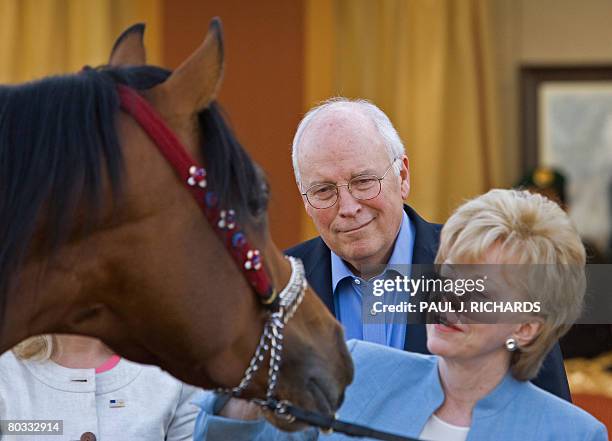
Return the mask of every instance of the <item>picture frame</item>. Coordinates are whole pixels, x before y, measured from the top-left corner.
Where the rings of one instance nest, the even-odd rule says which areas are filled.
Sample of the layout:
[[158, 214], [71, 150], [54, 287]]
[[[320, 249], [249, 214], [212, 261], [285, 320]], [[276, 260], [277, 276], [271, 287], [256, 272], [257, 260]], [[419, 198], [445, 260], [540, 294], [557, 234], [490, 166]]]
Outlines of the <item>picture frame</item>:
[[583, 237], [596, 245], [603, 252], [607, 252], [610, 244], [612, 219], [612, 65], [538, 66], [529, 65], [520, 68], [520, 116], [522, 136], [522, 161], [523, 175], [537, 168], [552, 169], [561, 173], [566, 179], [566, 192], [569, 213]]

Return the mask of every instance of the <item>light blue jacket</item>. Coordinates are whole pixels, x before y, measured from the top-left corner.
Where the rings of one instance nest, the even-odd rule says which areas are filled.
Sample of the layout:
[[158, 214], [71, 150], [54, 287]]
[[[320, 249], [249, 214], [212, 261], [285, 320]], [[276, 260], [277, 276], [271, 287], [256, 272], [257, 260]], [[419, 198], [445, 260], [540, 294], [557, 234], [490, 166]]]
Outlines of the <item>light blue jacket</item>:
[[[438, 374], [438, 357], [411, 353], [360, 341], [353, 340], [348, 343], [355, 366], [355, 376], [353, 384], [347, 389], [345, 401], [338, 413], [340, 419], [405, 436], [418, 437], [428, 419], [443, 403], [444, 397]], [[571, 404], [527, 382], [519, 382], [508, 373], [494, 390], [478, 402], [473, 411], [471, 427], [467, 436], [468, 441], [512, 440], [525, 441], [604, 441], [608, 440], [605, 427], [591, 415]], [[337, 434], [324, 435], [313, 429], [292, 433], [280, 431], [264, 420], [246, 421], [236, 420], [210, 415], [216, 396], [208, 392], [199, 404], [202, 409], [196, 423], [193, 441], [269, 441], [352, 440], [356, 439]]]

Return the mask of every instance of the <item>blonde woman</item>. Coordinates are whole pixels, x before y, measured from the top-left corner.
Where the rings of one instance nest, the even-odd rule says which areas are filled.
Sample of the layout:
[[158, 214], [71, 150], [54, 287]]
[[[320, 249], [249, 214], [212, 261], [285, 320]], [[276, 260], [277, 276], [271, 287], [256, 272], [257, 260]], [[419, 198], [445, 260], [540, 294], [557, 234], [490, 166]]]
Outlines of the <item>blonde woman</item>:
[[[99, 340], [91, 337], [64, 335], [47, 335], [29, 338], [0, 357], [0, 420], [62, 420], [63, 437], [57, 436], [59, 426], [51, 426], [45, 434], [36, 433], [36, 440], [109, 440], [177, 441], [191, 439], [198, 408], [191, 402], [200, 390], [182, 383], [156, 367], [133, 363], [119, 357]], [[8, 439], [34, 439], [29, 435], [8, 437]]]
[[[488, 324], [469, 322], [447, 322], [427, 325], [429, 356], [409, 353], [358, 341], [348, 342], [356, 368], [354, 383], [347, 389], [345, 402], [339, 411], [339, 418], [406, 436], [441, 441], [527, 440], [542, 441], [602, 441], [607, 440], [606, 428], [593, 417], [577, 407], [535, 386], [528, 381], [536, 375], [547, 352], [579, 315], [585, 290], [585, 252], [579, 237], [566, 214], [554, 203], [541, 196], [515, 190], [493, 190], [488, 193], [465, 203], [451, 217], [443, 228], [437, 260], [439, 264], [487, 264], [492, 270], [488, 282], [501, 297], [512, 296], [523, 301], [540, 302], [539, 312], [522, 313], [507, 323]], [[293, 433], [281, 432], [259, 417], [257, 408], [234, 399], [219, 415], [211, 415], [217, 397], [209, 393], [201, 402], [202, 411], [196, 425], [195, 440], [277, 440], [350, 439], [338, 434], [323, 435], [312, 429]], [[503, 264], [548, 265], [542, 275], [514, 280], [497, 269]], [[252, 419], [244, 422], [233, 418]]]

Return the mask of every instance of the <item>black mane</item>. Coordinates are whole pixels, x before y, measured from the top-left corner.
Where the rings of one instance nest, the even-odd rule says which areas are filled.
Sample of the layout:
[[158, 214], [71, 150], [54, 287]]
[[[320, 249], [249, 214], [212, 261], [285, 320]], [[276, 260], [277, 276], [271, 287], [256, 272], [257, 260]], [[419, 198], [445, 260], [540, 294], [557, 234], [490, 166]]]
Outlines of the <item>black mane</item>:
[[[1, 320], [10, 279], [26, 255], [34, 233], [39, 230], [44, 242], [41, 246], [52, 253], [71, 233], [77, 205], [85, 203], [87, 218], [84, 225], [94, 226], [100, 209], [104, 172], [109, 179], [115, 203], [121, 199], [124, 166], [120, 143], [114, 123], [120, 105], [115, 83], [121, 83], [140, 90], [150, 88], [166, 79], [171, 72], [155, 67], [146, 67], [84, 69], [80, 74], [50, 77], [21, 85], [0, 87], [0, 226], [0, 316]], [[262, 223], [268, 200], [267, 186], [263, 175], [236, 139], [224, 119], [217, 103], [213, 103], [198, 116], [204, 139], [202, 147], [211, 188], [215, 190], [222, 204], [236, 209], [241, 221], [258, 227]]]

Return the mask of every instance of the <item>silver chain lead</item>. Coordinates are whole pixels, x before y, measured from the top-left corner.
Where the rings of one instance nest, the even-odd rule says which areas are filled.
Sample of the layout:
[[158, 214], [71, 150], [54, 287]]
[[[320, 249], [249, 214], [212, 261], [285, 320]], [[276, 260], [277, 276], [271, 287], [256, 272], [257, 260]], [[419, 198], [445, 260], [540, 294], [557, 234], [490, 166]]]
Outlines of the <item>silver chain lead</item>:
[[287, 285], [279, 294], [279, 309], [270, 313], [266, 322], [258, 344], [243, 377], [238, 386], [230, 389], [217, 389], [216, 393], [229, 394], [234, 397], [238, 397], [248, 386], [262, 365], [268, 351], [270, 351], [270, 357], [268, 373], [268, 381], [266, 395], [266, 399], [270, 400], [274, 398], [274, 393], [278, 383], [282, 358], [283, 341], [284, 337], [283, 333], [286, 323], [292, 318], [303, 299], [307, 285], [304, 268], [300, 259], [290, 256], [286, 256], [290, 263], [292, 270], [290, 279]]

